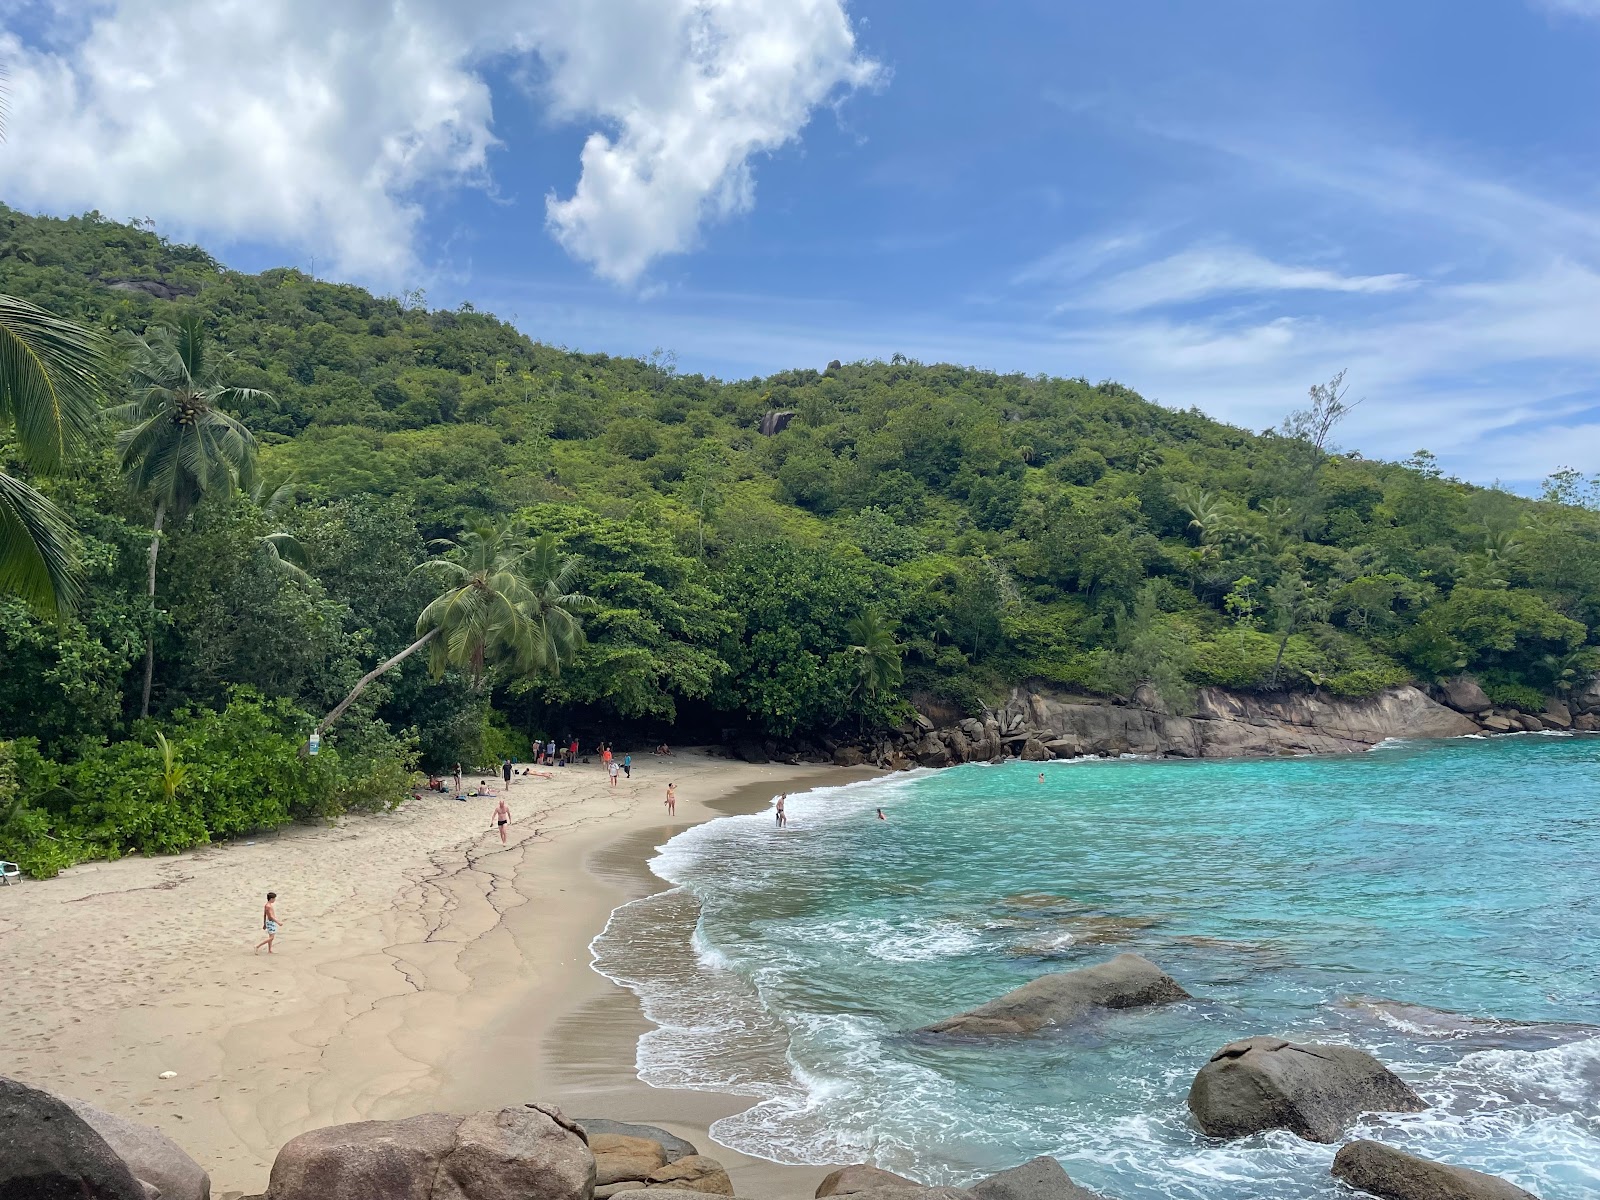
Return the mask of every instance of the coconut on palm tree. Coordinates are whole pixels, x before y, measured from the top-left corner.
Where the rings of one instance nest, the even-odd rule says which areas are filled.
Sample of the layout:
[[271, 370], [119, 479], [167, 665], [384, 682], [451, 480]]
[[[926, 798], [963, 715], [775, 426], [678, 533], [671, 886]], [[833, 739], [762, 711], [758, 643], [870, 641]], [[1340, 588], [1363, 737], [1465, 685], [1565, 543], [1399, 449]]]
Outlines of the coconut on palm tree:
[[[122, 427], [117, 439], [120, 466], [131, 488], [154, 506], [153, 535], [148, 554], [148, 595], [154, 602], [160, 541], [165, 520], [182, 521], [207, 495], [228, 494], [253, 482], [256, 442], [249, 430], [222, 407], [270, 398], [267, 393], [226, 383], [221, 377], [228, 357], [210, 347], [201, 318], [192, 314], [181, 318], [176, 327], [156, 327], [143, 338], [128, 336], [129, 380], [136, 399], [109, 410], [107, 417]], [[148, 716], [154, 664], [154, 626], [148, 632], [141, 716]]]
[[320, 736], [374, 680], [428, 646], [430, 674], [436, 679], [452, 668], [462, 671], [480, 688], [489, 671], [500, 666], [517, 675], [558, 674], [583, 645], [583, 629], [577, 614], [591, 605], [589, 598], [572, 590], [579, 560], [561, 553], [552, 534], [530, 541], [511, 524], [476, 521], [458, 539], [434, 542], [441, 552], [418, 566], [417, 573], [437, 577], [442, 589], [418, 616], [415, 641], [362, 677], [344, 699], [315, 728]]
[[[10, 296], [0, 296], [0, 427], [10, 426], [19, 456], [31, 471], [45, 476], [63, 470], [74, 451], [86, 443], [100, 413], [101, 381], [106, 361], [104, 342], [96, 332]], [[72, 608], [82, 589], [71, 524], [57, 507], [23, 481], [0, 471], [0, 591], [16, 594], [42, 615], [56, 616]]]

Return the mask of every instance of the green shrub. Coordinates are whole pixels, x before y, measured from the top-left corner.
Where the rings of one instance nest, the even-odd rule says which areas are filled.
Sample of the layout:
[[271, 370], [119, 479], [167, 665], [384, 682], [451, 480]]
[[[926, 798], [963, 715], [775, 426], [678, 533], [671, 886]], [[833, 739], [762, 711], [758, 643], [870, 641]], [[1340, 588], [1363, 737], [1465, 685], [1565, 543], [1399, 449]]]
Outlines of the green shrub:
[[1488, 671], [1479, 677], [1479, 682], [1494, 705], [1513, 708], [1526, 713], [1538, 713], [1544, 709], [1546, 698], [1540, 690], [1523, 682], [1514, 675], [1504, 671]]

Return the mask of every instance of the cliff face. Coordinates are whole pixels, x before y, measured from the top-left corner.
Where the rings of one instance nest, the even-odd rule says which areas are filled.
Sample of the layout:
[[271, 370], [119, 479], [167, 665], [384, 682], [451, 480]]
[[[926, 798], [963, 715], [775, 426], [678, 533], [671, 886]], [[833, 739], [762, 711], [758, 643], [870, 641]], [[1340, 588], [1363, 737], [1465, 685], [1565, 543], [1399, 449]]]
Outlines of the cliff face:
[[1144, 704], [1123, 705], [1087, 702], [1036, 685], [1015, 687], [1001, 707], [937, 730], [925, 717], [900, 745], [882, 744], [879, 757], [890, 765], [941, 765], [1013, 755], [1032, 760], [1129, 753], [1204, 758], [1361, 751], [1388, 738], [1435, 738], [1477, 733], [1478, 722], [1433, 700], [1414, 686], [1398, 687], [1368, 698], [1346, 699], [1320, 694], [1243, 695], [1208, 688], [1200, 693], [1194, 714], [1179, 716], [1164, 712], [1154, 696], [1141, 694]]

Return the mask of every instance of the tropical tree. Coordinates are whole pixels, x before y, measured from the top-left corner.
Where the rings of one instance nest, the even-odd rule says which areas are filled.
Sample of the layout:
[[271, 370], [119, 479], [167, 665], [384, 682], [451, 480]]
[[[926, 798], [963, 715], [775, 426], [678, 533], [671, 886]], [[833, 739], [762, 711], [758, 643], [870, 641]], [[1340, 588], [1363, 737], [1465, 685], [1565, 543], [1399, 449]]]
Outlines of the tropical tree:
[[[34, 472], [45, 476], [63, 470], [73, 452], [87, 441], [100, 412], [101, 382], [106, 363], [105, 345], [97, 333], [12, 297], [0, 295], [0, 428], [10, 426], [20, 458]], [[71, 609], [82, 591], [71, 523], [57, 507], [23, 481], [0, 471], [0, 591], [14, 593], [42, 615], [55, 616]]]
[[[158, 326], [142, 338], [128, 334], [129, 380], [136, 399], [107, 411], [108, 418], [122, 427], [117, 440], [120, 466], [130, 487], [154, 506], [153, 534], [148, 553], [147, 593], [153, 605], [156, 590], [157, 564], [164, 520], [182, 521], [205, 496], [252, 486], [257, 443], [246, 426], [223, 410], [223, 406], [270, 399], [267, 393], [226, 383], [221, 377], [228, 357], [210, 348], [202, 320], [192, 313], [180, 319], [176, 327]], [[141, 715], [148, 716], [154, 664], [154, 625], [148, 631]]]
[[901, 658], [902, 648], [896, 641], [890, 628], [878, 613], [868, 610], [850, 621], [846, 628], [850, 643], [848, 650], [853, 659], [853, 694], [872, 700], [898, 689], [903, 677]]
[[464, 672], [479, 689], [489, 669], [503, 665], [519, 677], [545, 673], [557, 676], [584, 644], [580, 613], [592, 605], [588, 597], [571, 590], [579, 565], [576, 557], [562, 554], [552, 534], [530, 542], [510, 521], [499, 525], [482, 520], [469, 527], [457, 540], [442, 539], [433, 543], [442, 553], [418, 565], [415, 572], [438, 577], [443, 587], [417, 618], [415, 641], [362, 677], [350, 692], [315, 728], [319, 734], [336, 721], [372, 682], [425, 647], [429, 647], [429, 672], [436, 680], [452, 667]]

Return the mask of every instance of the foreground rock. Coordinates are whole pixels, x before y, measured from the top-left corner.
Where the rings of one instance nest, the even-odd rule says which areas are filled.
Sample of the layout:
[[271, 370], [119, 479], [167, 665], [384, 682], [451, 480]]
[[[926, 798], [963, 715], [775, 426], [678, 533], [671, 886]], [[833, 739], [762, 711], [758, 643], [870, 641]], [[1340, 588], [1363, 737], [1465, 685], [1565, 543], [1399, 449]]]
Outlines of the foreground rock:
[[663, 1145], [654, 1139], [616, 1134], [589, 1134], [589, 1146], [594, 1157], [596, 1169], [596, 1184], [603, 1187], [631, 1181], [643, 1182], [654, 1172], [667, 1164], [668, 1159]]
[[1043, 1156], [991, 1176], [973, 1185], [969, 1190], [978, 1200], [1102, 1200], [1097, 1194], [1075, 1183], [1056, 1159]]
[[146, 1200], [147, 1192], [105, 1139], [58, 1097], [10, 1079], [0, 1078], [0, 1200]]
[[315, 1130], [294, 1138], [278, 1152], [264, 1200], [557, 1200], [589, 1200], [595, 1187], [595, 1166], [582, 1131], [553, 1107], [529, 1105], [467, 1116], [433, 1113], [396, 1121], [368, 1121]]
[[209, 1175], [178, 1144], [155, 1128], [106, 1112], [80, 1100], [63, 1096], [62, 1100], [100, 1135], [129, 1168], [137, 1180], [156, 1189], [162, 1200], [210, 1200], [211, 1191]]
[[1276, 1037], [1252, 1037], [1224, 1045], [1198, 1073], [1188, 1094], [1188, 1107], [1203, 1131], [1212, 1137], [1241, 1137], [1271, 1129], [1286, 1129], [1310, 1141], [1334, 1143], [1359, 1115], [1366, 1112], [1417, 1112], [1428, 1107], [1412, 1089], [1369, 1054], [1350, 1046], [1323, 1044], [1294, 1044]]
[[1331, 1173], [1352, 1187], [1389, 1200], [1538, 1200], [1535, 1196], [1499, 1177], [1418, 1157], [1372, 1140], [1357, 1140], [1342, 1147], [1335, 1158]]
[[587, 1132], [592, 1150], [595, 1135], [611, 1134], [654, 1141], [661, 1145], [669, 1163], [686, 1156], [699, 1154], [699, 1150], [694, 1144], [661, 1128], [649, 1125], [616, 1121], [600, 1118], [574, 1118], [573, 1122]]
[[729, 1197], [735, 1195], [731, 1180], [721, 1163], [711, 1157], [690, 1154], [654, 1170], [645, 1181], [650, 1188], [664, 1188]]
[[827, 1197], [849, 1195], [873, 1188], [892, 1186], [921, 1187], [915, 1181], [886, 1170], [867, 1164], [856, 1164], [839, 1168], [825, 1177], [814, 1194], [817, 1200], [823, 1200]]
[[1187, 998], [1190, 994], [1152, 962], [1130, 952], [1094, 966], [1042, 976], [982, 1006], [927, 1026], [920, 1032], [966, 1036], [1014, 1036], [1032, 1033], [1046, 1027], [1073, 1022], [1102, 1009], [1122, 1009], [1160, 1005]]

